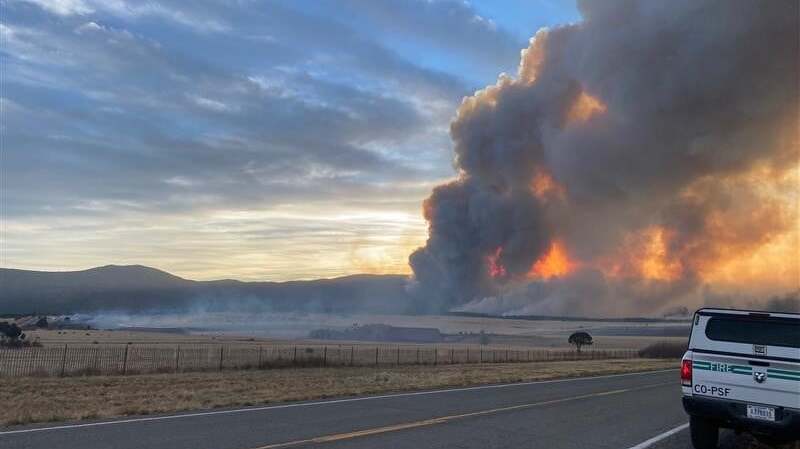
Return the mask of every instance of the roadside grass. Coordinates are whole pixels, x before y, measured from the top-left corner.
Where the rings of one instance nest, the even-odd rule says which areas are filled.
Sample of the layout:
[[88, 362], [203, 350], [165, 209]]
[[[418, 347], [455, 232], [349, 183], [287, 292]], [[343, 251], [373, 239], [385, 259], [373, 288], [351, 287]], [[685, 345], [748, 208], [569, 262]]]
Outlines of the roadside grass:
[[625, 360], [590, 360], [580, 361], [427, 366], [312, 368], [304, 368], [196, 373], [50, 378], [3, 378], [0, 384], [0, 403], [5, 404], [0, 411], [0, 426], [10, 426], [41, 422], [73, 421], [226, 407], [259, 405], [282, 402], [394, 392], [500, 383], [507, 383], [677, 368], [678, 360], [629, 359]]

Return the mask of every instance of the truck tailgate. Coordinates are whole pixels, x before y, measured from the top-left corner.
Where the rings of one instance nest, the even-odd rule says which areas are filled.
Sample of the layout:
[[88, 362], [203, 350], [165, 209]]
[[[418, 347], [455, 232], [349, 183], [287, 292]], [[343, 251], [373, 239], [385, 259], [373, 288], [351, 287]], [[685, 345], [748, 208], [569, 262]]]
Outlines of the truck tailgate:
[[741, 401], [756, 404], [765, 404], [800, 409], [800, 364], [787, 362], [756, 360], [743, 356], [736, 356], [709, 354], [695, 354], [693, 361], [693, 380], [692, 391], [693, 395], [715, 397]]

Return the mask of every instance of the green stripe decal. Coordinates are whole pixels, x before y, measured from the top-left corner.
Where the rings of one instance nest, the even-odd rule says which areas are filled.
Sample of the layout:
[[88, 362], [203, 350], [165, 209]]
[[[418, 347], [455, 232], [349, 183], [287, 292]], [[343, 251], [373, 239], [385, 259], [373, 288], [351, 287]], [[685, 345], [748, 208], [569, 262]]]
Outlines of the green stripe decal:
[[772, 374], [776, 374], [783, 375], [800, 377], [800, 371], [790, 371], [770, 368], [769, 370], [768, 368], [768, 373]]
[[[693, 361], [693, 368], [699, 370], [721, 372], [725, 372], [729, 373], [749, 376], [753, 374], [753, 368], [749, 366], [735, 365], [731, 364], [703, 361]], [[800, 382], [800, 371], [793, 371], [769, 368], [767, 370], [768, 378], [795, 381]]]
[[794, 377], [786, 376], [775, 374], [769, 374], [767, 379], [775, 379], [790, 380], [800, 382], [800, 377]]
[[702, 361], [693, 361], [693, 368], [701, 370], [720, 372], [726, 372], [743, 375], [752, 375], [752, 368], [748, 366], [744, 366], [721, 363]]

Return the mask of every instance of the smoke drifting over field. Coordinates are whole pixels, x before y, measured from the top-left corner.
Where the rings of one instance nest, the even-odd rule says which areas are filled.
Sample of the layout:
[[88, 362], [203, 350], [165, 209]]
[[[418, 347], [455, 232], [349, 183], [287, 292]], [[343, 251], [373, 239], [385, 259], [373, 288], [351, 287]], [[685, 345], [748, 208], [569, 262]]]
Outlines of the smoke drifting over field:
[[451, 126], [458, 178], [435, 189], [422, 208], [429, 223], [429, 240], [410, 257], [418, 306], [428, 310], [456, 308], [487, 312], [611, 315], [654, 313], [682, 304], [700, 305], [713, 289], [763, 294], [800, 289], [798, 226], [798, 3], [794, 1], [602, 1], [579, 1], [583, 22], [538, 32], [522, 55], [517, 77], [501, 75], [497, 83], [464, 100]]

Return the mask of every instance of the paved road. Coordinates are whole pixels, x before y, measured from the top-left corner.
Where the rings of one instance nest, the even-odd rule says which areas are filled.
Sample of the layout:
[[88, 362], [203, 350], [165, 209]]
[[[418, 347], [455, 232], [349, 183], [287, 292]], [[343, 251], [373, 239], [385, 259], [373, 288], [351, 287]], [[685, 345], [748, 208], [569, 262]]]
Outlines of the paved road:
[[477, 449], [500, 448], [545, 448], [549, 449], [594, 448], [626, 449], [685, 423], [687, 419], [680, 405], [680, 391], [677, 371], [425, 392], [261, 407], [73, 425], [50, 428], [43, 426], [0, 432], [0, 448], [123, 449], [138, 448], [169, 449], [200, 449], [363, 448], [458, 448]]

